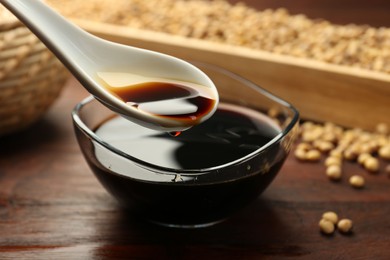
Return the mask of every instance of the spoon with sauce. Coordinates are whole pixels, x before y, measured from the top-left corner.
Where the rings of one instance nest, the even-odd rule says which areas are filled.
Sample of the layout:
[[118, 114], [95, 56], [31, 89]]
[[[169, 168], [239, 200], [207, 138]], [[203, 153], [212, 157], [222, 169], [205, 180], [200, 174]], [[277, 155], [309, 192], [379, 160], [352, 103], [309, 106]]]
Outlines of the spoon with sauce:
[[0, 2], [16, 16], [53, 52], [87, 90], [98, 100], [110, 109], [128, 119], [138, 124], [152, 129], [169, 132], [174, 135], [206, 120], [215, 112], [218, 102], [218, 93], [213, 83], [207, 75], [193, 65], [177, 58], [160, 53], [110, 42], [94, 36], [82, 30], [68, 21], [41, 1], [37, 0], [0, 0]]

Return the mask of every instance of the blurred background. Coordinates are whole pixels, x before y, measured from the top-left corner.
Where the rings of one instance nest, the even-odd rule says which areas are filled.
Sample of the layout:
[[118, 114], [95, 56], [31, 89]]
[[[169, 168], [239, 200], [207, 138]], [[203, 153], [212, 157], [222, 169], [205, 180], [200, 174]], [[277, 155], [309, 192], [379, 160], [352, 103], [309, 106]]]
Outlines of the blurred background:
[[314, 1], [308, 0], [297, 0], [293, 1], [285, 0], [229, 0], [230, 3], [244, 2], [251, 6], [261, 9], [272, 8], [286, 8], [293, 14], [304, 14], [313, 19], [318, 18], [328, 19], [331, 22], [339, 24], [353, 23], [362, 24], [367, 24], [378, 27], [383, 26], [390, 26], [390, 19], [389, 15], [390, 9], [390, 1], [382, 0], [365, 1], [359, 0], [318, 0]]

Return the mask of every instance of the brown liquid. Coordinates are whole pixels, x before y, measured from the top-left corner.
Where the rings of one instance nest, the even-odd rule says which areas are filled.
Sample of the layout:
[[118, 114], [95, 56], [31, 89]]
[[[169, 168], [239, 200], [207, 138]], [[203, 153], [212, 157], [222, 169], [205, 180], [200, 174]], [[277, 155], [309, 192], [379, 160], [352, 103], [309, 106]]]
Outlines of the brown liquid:
[[[151, 78], [143, 77], [131, 74], [120, 74], [110, 73], [107, 78], [104, 73], [98, 75], [104, 82], [104, 86], [114, 95], [129, 105], [134, 107], [141, 111], [157, 116], [186, 122], [192, 125], [198, 124], [202, 118], [211, 113], [215, 105], [217, 97], [215, 92], [211, 89], [207, 87], [193, 83], [169, 80]], [[112, 81], [118, 80], [118, 76], [121, 83], [114, 85]]]
[[[177, 136], [176, 132], [168, 134], [153, 130], [146, 129], [123, 118], [119, 117], [113, 118], [105, 122], [96, 129], [96, 133], [107, 143], [126, 153], [146, 162], [163, 167], [175, 169], [199, 169], [219, 166], [239, 159], [255, 151], [266, 144], [278, 134], [280, 130], [265, 115], [255, 111], [234, 106], [227, 106], [221, 103], [215, 114], [210, 119], [203, 123], [184, 132]], [[131, 177], [131, 172], [126, 174]], [[221, 179], [227, 176], [220, 176]]]
[[[92, 151], [87, 153], [90, 165], [101, 182], [122, 204], [154, 222], [188, 225], [211, 222], [221, 220], [239, 209], [258, 196], [272, 180], [280, 168], [286, 155], [285, 151], [276, 144], [270, 147], [265, 151], [241, 163], [237, 163], [235, 167], [228, 167], [211, 171], [201, 175], [181, 174], [159, 174], [142, 167], [135, 167], [126, 160], [120, 160], [111, 152], [96, 145]], [[220, 103], [215, 115], [205, 122], [184, 132], [179, 137], [173, 137], [167, 134], [144, 128], [120, 117], [111, 118], [103, 122], [95, 131], [102, 140], [127, 154], [151, 164], [174, 169], [202, 169], [222, 165], [247, 156], [268, 143], [280, 133], [280, 129], [265, 115], [252, 110]]]
[[179, 135], [183, 132], [179, 131], [172, 131], [174, 132], [169, 132], [170, 135], [174, 137], [180, 136]]

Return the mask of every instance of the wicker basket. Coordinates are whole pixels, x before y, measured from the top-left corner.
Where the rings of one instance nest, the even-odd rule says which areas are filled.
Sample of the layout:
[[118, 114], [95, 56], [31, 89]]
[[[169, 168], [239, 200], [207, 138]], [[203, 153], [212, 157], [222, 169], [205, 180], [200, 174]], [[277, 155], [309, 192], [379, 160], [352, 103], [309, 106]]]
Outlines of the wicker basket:
[[40, 118], [58, 96], [69, 74], [65, 68], [47, 48], [24, 26], [11, 14], [0, 5], [0, 136], [25, 129]]

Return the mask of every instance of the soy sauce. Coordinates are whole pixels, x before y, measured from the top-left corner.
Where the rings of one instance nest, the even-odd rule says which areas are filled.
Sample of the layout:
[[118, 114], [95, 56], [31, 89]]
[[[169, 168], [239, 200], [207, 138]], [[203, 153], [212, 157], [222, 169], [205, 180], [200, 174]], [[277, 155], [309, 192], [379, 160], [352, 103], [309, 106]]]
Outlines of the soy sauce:
[[[203, 123], [183, 132], [167, 133], [146, 129], [120, 117], [115, 118], [103, 123], [96, 131], [97, 135], [106, 142], [126, 153], [138, 159], [157, 166], [175, 169], [199, 169], [219, 166], [239, 159], [257, 150], [267, 143], [279, 133], [278, 128], [264, 115], [253, 110], [244, 109], [237, 106], [231, 106], [221, 105], [212, 117]], [[127, 174], [132, 177], [131, 172]]]
[[203, 117], [210, 114], [214, 108], [218, 98], [216, 92], [210, 88], [205, 86], [189, 82], [185, 82], [165, 79], [144, 77], [137, 75], [126, 73], [109, 73], [98, 73], [99, 77], [103, 81], [105, 88], [124, 102], [129, 105], [143, 112], [156, 116], [185, 122], [195, 125], [199, 123]]
[[[86, 157], [96, 176], [111, 194], [134, 215], [167, 225], [196, 225], [220, 221], [252, 201], [264, 190], [277, 174], [286, 156], [285, 150], [278, 144], [268, 147], [266, 152], [255, 152], [280, 134], [280, 128], [267, 116], [256, 111], [234, 105], [220, 103], [216, 112], [210, 119], [174, 137], [168, 134], [144, 128], [120, 117], [110, 118], [103, 122], [95, 130], [96, 134], [105, 142], [134, 158], [130, 160], [117, 155], [94, 142]], [[200, 175], [188, 173], [180, 175], [181, 169], [204, 169], [221, 166], [254, 153], [257, 155], [231, 167], [223, 167], [219, 169], [207, 171]], [[137, 160], [160, 167], [173, 169], [172, 174], [158, 173], [146, 167], [137, 166]]]

